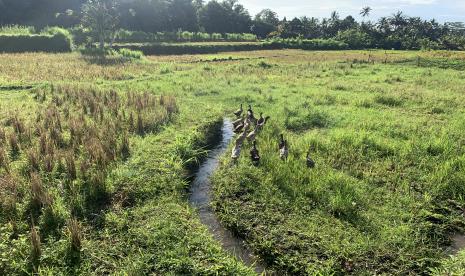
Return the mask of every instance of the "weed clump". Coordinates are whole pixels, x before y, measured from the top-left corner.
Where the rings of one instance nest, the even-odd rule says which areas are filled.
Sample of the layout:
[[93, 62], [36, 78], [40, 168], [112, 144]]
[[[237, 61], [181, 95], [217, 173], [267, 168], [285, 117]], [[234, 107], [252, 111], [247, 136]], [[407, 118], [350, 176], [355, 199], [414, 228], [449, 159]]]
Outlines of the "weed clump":
[[11, 219], [15, 218], [17, 214], [16, 205], [18, 198], [18, 185], [16, 180], [9, 174], [5, 174], [0, 177], [0, 216], [4, 216]]
[[264, 61], [262, 61], [258, 63], [258, 65], [260, 68], [267, 69], [272, 68], [272, 65]]
[[402, 99], [399, 99], [392, 96], [380, 95], [379, 95], [375, 97], [375, 102], [379, 104], [391, 107], [398, 107], [403, 105], [403, 103]]
[[77, 253], [78, 255], [81, 250], [82, 237], [82, 233], [81, 226], [79, 222], [76, 218], [72, 218], [68, 220], [67, 224], [69, 241], [70, 247], [70, 251], [73, 253]]
[[130, 59], [140, 60], [144, 58], [144, 55], [142, 51], [132, 50], [124, 48], [122, 48], [118, 50], [119, 53], [122, 57]]
[[34, 268], [32, 269], [36, 270], [42, 254], [41, 245], [41, 241], [39, 233], [36, 227], [33, 225], [30, 232], [31, 250], [31, 257]]
[[308, 109], [302, 112], [292, 112], [285, 110], [286, 115], [284, 125], [288, 130], [293, 131], [303, 131], [314, 128], [324, 128], [328, 127], [331, 123], [331, 119], [327, 113], [323, 111], [311, 109]]
[[10, 167], [8, 157], [3, 148], [0, 147], [0, 169], [2, 168], [7, 172], [9, 172]]
[[8, 137], [11, 152], [11, 156], [15, 158], [18, 157], [18, 156], [20, 152], [20, 148], [18, 139], [15, 133], [10, 133], [9, 138]]

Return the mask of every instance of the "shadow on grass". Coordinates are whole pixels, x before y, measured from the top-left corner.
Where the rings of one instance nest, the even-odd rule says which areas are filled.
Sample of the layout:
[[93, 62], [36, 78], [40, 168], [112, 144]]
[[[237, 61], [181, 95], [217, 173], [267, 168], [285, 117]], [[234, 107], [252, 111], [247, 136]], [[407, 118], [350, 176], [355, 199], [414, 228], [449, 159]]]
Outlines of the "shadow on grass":
[[82, 59], [85, 60], [88, 64], [104, 66], [120, 65], [130, 61], [129, 59], [123, 57], [117, 56], [94, 55], [93, 55], [82, 55]]

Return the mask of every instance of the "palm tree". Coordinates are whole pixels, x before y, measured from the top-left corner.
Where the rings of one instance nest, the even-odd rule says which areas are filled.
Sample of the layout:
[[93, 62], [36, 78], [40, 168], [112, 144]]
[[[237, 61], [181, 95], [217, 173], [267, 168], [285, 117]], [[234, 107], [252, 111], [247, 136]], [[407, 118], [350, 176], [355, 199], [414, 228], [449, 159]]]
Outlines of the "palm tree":
[[399, 11], [397, 12], [391, 16], [390, 20], [392, 25], [394, 26], [395, 31], [399, 30], [400, 27], [405, 26], [407, 22], [406, 23], [406, 18], [404, 15], [402, 11]]
[[390, 24], [389, 19], [385, 17], [381, 17], [378, 22], [378, 28], [382, 33], [387, 34], [390, 32]]
[[339, 20], [339, 15], [337, 11], [333, 11], [331, 14], [330, 18], [332, 19], [330, 20], [334, 22]]
[[372, 10], [372, 8], [368, 6], [367, 6], [363, 8], [362, 9], [360, 13], [360, 15], [364, 18], [369, 16]]
[[372, 8], [368, 6], [365, 7], [361, 9], [360, 14], [363, 18], [361, 25], [362, 28], [365, 29], [370, 29], [371, 27], [371, 22], [369, 21], [366, 25], [364, 21], [365, 17], [369, 17], [370, 14], [372, 10]]

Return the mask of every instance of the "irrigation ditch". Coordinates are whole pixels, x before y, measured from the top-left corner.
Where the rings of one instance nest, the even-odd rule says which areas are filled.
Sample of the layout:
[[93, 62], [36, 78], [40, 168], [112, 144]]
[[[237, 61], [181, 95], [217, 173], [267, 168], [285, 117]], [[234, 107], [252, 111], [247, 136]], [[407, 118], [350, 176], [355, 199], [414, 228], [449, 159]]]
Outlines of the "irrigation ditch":
[[207, 157], [205, 158], [197, 169], [194, 177], [191, 182], [189, 201], [192, 207], [196, 208], [201, 222], [206, 225], [213, 236], [222, 246], [224, 250], [241, 261], [248, 266], [253, 268], [259, 274], [267, 274], [266, 267], [263, 263], [246, 245], [244, 240], [236, 236], [222, 225], [216, 216], [211, 206], [211, 184], [210, 177], [215, 171], [219, 164], [219, 160], [227, 149], [234, 135], [232, 127], [232, 123], [228, 118], [224, 118], [222, 128], [217, 130], [217, 134], [213, 146]]

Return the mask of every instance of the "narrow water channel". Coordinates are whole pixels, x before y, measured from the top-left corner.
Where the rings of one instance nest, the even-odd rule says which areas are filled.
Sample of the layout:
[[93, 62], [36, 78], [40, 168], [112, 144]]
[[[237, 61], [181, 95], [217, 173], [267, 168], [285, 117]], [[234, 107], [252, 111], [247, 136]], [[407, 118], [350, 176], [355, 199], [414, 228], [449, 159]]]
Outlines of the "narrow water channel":
[[217, 168], [221, 157], [227, 149], [234, 135], [231, 121], [225, 118], [223, 122], [222, 133], [222, 138], [219, 144], [210, 152], [208, 156], [203, 162], [199, 168], [191, 185], [190, 192], [190, 204], [197, 209], [202, 223], [206, 225], [216, 240], [220, 242], [224, 250], [238, 259], [247, 265], [254, 268], [255, 272], [260, 274], [265, 273], [265, 268], [254, 254], [246, 246], [243, 240], [235, 236], [229, 231], [221, 225], [210, 205], [211, 201], [211, 184], [210, 177]]

